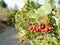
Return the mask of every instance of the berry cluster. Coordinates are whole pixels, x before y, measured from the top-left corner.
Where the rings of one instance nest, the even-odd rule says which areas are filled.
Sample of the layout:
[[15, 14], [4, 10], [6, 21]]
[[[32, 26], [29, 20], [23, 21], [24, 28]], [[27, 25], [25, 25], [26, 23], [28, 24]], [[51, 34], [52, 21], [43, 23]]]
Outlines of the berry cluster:
[[47, 32], [52, 30], [52, 24], [49, 24], [47, 25], [43, 23], [39, 23], [41, 24], [38, 24], [38, 30], [42, 32]]
[[29, 31], [34, 33], [38, 31], [38, 29], [35, 25], [31, 25], [30, 27], [29, 25]]
[[52, 30], [52, 24], [48, 23], [50, 24], [47, 25], [43, 23], [39, 23], [37, 28], [35, 25], [33, 25], [29, 26], [29, 30], [28, 28], [29, 31], [34, 33], [38, 31], [43, 32], [47, 32]]

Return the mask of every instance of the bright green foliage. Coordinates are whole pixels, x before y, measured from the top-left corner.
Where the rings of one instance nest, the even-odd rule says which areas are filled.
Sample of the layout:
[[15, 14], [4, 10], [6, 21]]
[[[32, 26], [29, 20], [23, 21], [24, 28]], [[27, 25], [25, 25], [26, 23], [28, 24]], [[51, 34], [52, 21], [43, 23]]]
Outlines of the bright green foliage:
[[50, 4], [46, 4], [46, 5], [41, 6], [41, 8], [37, 9], [37, 13], [39, 13], [41, 15], [47, 15], [51, 13], [52, 9]]
[[57, 18], [60, 24], [60, 10], [57, 10], [56, 15]]
[[[16, 15], [15, 15], [15, 26], [18, 33], [19, 37], [21, 37], [24, 38], [27, 41], [27, 40], [31, 40], [30, 44], [31, 43], [31, 45], [59, 45], [59, 41], [60, 41], [60, 30], [58, 29], [58, 25], [57, 24], [58, 23], [57, 20], [54, 17], [57, 17], [57, 19], [59, 19], [60, 13], [59, 11], [56, 12], [56, 14], [54, 15], [52, 14], [52, 10], [55, 8], [54, 0], [46, 0], [46, 3], [45, 4], [41, 6], [33, 1], [30, 2], [29, 1], [25, 4], [25, 7], [22, 10], [18, 10], [18, 12], [16, 13]], [[33, 33], [28, 30], [28, 28], [30, 25], [36, 25], [37, 27], [39, 26], [37, 24], [43, 21], [42, 20], [44, 20], [44, 22], [42, 22], [48, 24], [50, 23], [52, 24], [52, 28], [53, 28], [52, 31], [50, 31], [45, 33], [45, 32], [40, 32], [38, 31], [39, 32]], [[44, 16], [47, 16], [47, 19], [46, 18], [44, 18]], [[56, 15], [56, 16], [55, 15]], [[57, 22], [57, 23], [56, 22]]]
[[26, 8], [27, 10], [36, 9], [40, 7], [40, 5], [39, 4], [32, 1], [30, 3], [29, 0], [27, 4], [26, 2]]
[[55, 8], [55, 4], [54, 0], [45, 0], [45, 4], [50, 4], [51, 8], [54, 9]]

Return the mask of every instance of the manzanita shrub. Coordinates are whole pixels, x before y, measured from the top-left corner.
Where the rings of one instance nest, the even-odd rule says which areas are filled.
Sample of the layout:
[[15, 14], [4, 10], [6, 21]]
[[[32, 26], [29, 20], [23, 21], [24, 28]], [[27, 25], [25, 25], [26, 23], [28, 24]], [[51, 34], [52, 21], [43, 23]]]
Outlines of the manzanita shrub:
[[41, 5], [31, 0], [27, 0], [27, 1], [24, 7], [16, 13], [15, 18], [15, 25], [19, 38], [19, 42], [24, 43], [22, 42], [29, 41], [26, 43], [30, 42], [31, 43], [27, 45], [60, 45], [60, 9], [58, 8], [57, 10], [55, 6], [54, 0], [45, 0], [45, 1], [44, 5]]

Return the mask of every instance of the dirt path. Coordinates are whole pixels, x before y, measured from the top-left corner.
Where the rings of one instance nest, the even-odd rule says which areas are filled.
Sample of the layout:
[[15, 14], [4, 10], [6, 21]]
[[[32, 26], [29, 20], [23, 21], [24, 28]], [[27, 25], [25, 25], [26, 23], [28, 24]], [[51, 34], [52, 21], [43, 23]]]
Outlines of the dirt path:
[[4, 32], [2, 33], [0, 33], [0, 45], [16, 45], [16, 44], [18, 41], [16, 32], [14, 27], [8, 26], [4, 29], [3, 28]]

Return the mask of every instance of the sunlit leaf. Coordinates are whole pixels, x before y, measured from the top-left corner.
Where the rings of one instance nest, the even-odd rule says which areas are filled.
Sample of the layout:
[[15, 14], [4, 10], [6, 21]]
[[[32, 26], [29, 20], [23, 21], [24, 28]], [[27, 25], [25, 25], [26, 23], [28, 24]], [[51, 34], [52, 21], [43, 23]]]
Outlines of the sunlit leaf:
[[58, 23], [60, 23], [60, 10], [57, 10], [56, 14], [57, 20], [58, 18]]
[[37, 12], [38, 13], [41, 15], [47, 15], [51, 13], [52, 9], [50, 4], [45, 5], [41, 6], [42, 7], [38, 9]]
[[56, 8], [55, 7], [55, 3], [54, 0], [45, 0], [45, 4], [50, 4], [52, 9]]

